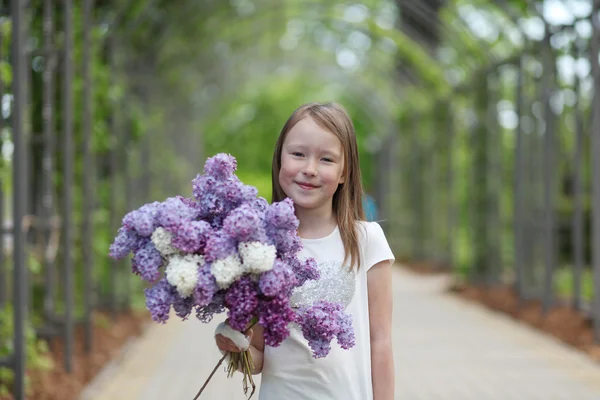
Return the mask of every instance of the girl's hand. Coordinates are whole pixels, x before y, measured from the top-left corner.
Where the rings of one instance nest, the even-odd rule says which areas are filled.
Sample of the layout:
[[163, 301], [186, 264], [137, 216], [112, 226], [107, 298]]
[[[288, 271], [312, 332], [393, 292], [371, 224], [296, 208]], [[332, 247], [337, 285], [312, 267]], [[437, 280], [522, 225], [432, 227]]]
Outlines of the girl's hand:
[[[215, 340], [218, 348], [222, 351], [235, 353], [236, 352], [242, 352], [243, 350], [241, 349], [230, 339], [221, 334], [215, 334]], [[250, 343], [254, 334], [253, 329], [249, 329], [245, 334]]]

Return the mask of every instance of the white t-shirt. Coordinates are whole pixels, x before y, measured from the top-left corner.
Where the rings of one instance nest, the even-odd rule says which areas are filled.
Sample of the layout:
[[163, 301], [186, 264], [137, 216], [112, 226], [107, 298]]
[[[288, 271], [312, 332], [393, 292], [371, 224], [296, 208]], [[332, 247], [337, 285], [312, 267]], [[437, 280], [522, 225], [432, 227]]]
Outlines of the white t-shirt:
[[266, 346], [265, 349], [259, 400], [372, 400], [372, 390], [369, 316], [367, 285], [367, 271], [374, 265], [385, 260], [395, 261], [381, 226], [374, 222], [359, 222], [359, 241], [361, 248], [361, 269], [343, 267], [344, 249], [338, 227], [326, 237], [317, 239], [303, 239], [302, 257], [313, 257], [317, 262], [322, 277], [317, 281], [307, 281], [305, 285], [296, 289], [292, 297], [292, 305], [311, 304], [316, 300], [325, 300], [333, 302], [340, 302], [346, 307], [345, 312], [351, 315], [355, 336], [355, 346], [348, 350], [341, 349], [335, 338], [331, 344], [331, 350], [326, 357], [318, 359], [312, 358], [312, 351], [298, 328], [292, 328], [290, 336], [277, 347]]

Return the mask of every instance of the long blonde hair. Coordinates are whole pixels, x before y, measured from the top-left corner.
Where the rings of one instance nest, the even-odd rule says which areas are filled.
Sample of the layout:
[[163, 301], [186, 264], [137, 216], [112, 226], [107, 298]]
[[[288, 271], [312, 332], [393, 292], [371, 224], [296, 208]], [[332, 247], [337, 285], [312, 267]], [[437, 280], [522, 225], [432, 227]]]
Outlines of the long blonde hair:
[[357, 141], [354, 126], [346, 110], [338, 103], [308, 103], [297, 108], [289, 118], [283, 127], [276, 142], [272, 164], [272, 202], [283, 201], [287, 197], [279, 182], [279, 177], [283, 144], [288, 133], [298, 122], [307, 117], [311, 118], [322, 128], [334, 134], [340, 141], [343, 147], [344, 167], [344, 183], [340, 184], [333, 197], [333, 211], [338, 225], [345, 251], [344, 264], [349, 259], [351, 265], [358, 269], [361, 265], [359, 243], [358, 221], [365, 221], [363, 206], [363, 190], [360, 167]]

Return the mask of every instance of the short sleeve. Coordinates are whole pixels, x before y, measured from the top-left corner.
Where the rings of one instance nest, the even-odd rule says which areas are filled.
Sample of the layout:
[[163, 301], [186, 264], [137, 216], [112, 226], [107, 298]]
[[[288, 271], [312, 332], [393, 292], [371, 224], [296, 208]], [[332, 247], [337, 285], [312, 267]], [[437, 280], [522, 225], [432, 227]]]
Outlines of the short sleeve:
[[364, 252], [363, 256], [364, 264], [367, 271], [373, 266], [382, 261], [389, 260], [391, 264], [395, 261], [395, 257], [392, 252], [387, 240], [384, 232], [380, 225], [376, 222], [368, 222], [365, 227], [366, 232]]

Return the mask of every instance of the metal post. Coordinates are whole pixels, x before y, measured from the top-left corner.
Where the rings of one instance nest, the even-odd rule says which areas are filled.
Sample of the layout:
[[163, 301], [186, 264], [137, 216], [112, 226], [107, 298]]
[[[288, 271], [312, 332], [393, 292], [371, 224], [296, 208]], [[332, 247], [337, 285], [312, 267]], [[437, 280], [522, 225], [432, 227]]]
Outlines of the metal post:
[[14, 293], [14, 351], [13, 355], [14, 381], [14, 395], [16, 400], [23, 400], [25, 396], [25, 376], [26, 360], [24, 326], [28, 318], [26, 299], [28, 286], [27, 281], [27, 267], [25, 253], [25, 237], [22, 223], [28, 204], [26, 187], [27, 183], [26, 148], [28, 146], [29, 126], [27, 122], [27, 108], [25, 88], [23, 84], [29, 71], [26, 55], [25, 32], [26, 23], [25, 19], [26, 7], [25, 2], [18, 0], [11, 0], [12, 28], [12, 48], [13, 92], [14, 99], [12, 115], [12, 124], [14, 145], [13, 162], [13, 215], [14, 233], [13, 237], [14, 249], [13, 255], [14, 271], [13, 279]]
[[[573, 234], [572, 238], [573, 254], [573, 305], [576, 311], [581, 310], [582, 302], [582, 277], [584, 262], [584, 242], [585, 238], [584, 227], [583, 196], [583, 188], [582, 179], [584, 159], [583, 147], [584, 139], [584, 133], [583, 118], [581, 104], [581, 95], [580, 78], [577, 72], [575, 76], [574, 88], [576, 100], [574, 105], [575, 133], [576, 138], [575, 143], [575, 148], [573, 160], [574, 167], [573, 176], [573, 192], [574, 210], [572, 224]], [[574, 55], [577, 59], [580, 54], [576, 47]]]
[[455, 141], [455, 129], [451, 104], [447, 102], [446, 106], [445, 119], [447, 122], [447, 134], [448, 146], [446, 151], [448, 152], [446, 177], [447, 181], [447, 191], [448, 201], [447, 210], [448, 214], [447, 219], [447, 260], [448, 264], [451, 269], [455, 269], [455, 256], [454, 252], [456, 228], [457, 215], [457, 209], [455, 205], [455, 194], [454, 190], [455, 184], [455, 173], [454, 169], [455, 165], [454, 149]]
[[95, 169], [90, 147], [91, 135], [92, 135], [93, 97], [91, 73], [92, 44], [90, 32], [93, 21], [92, 14], [93, 0], [84, 0], [83, 75], [84, 84], [83, 91], [83, 159], [84, 167], [83, 190], [83, 240], [84, 286], [84, 325], [85, 333], [84, 348], [86, 352], [90, 352], [92, 347], [93, 323], [92, 319], [93, 299], [93, 277], [94, 261], [92, 244], [93, 230], [92, 214], [94, 209], [93, 187], [95, 180]]
[[[54, 80], [56, 56], [53, 51], [53, 36], [54, 32], [53, 19], [54, 4], [52, 0], [44, 0], [43, 30], [44, 34], [44, 50], [46, 54], [46, 64], [43, 73], [43, 106], [42, 111], [44, 144], [42, 159], [43, 181], [42, 196], [42, 209], [43, 219], [47, 224], [53, 211], [53, 184], [54, 176], [53, 159], [55, 150], [54, 135], [54, 109], [53, 104], [55, 96], [55, 89]], [[54, 303], [56, 294], [55, 266], [47, 257], [43, 257], [43, 264], [45, 277], [44, 298], [44, 315], [50, 319], [55, 311]], [[49, 227], [44, 227], [45, 237], [49, 239]]]
[[[7, 283], [8, 285], [5, 260], [5, 240], [4, 225], [5, 221], [4, 217], [5, 207], [5, 194], [3, 188], [3, 183], [0, 179], [0, 308], [8, 301]], [[0, 102], [4, 94], [4, 82], [0, 78]], [[4, 117], [0, 111], [0, 135], [4, 128]], [[0, 28], [0, 49], [3, 49], [4, 38]], [[4, 161], [0, 161], [1, 165], [5, 166]], [[0, 51], [0, 56], [4, 56], [3, 55]]]
[[[110, 135], [111, 139], [110, 160], [110, 178], [113, 186], [111, 192], [110, 225], [111, 231], [116, 232], [118, 225], [119, 212], [118, 193], [119, 175], [120, 171], [119, 154], [119, 141], [117, 117], [118, 111], [118, 105], [113, 101], [112, 111], [110, 118]], [[117, 289], [120, 263], [115, 260], [111, 260], [109, 287], [108, 291], [110, 295], [109, 304], [112, 319], [116, 318], [118, 303], [118, 291]], [[110, 85], [115, 85], [116, 62], [115, 58], [116, 32], [110, 32], [108, 51], [110, 62], [111, 80]]]
[[553, 285], [554, 279], [554, 272], [556, 268], [556, 243], [555, 239], [556, 235], [555, 209], [555, 186], [554, 182], [555, 170], [555, 147], [554, 116], [551, 106], [551, 100], [554, 84], [553, 80], [554, 58], [552, 54], [552, 49], [550, 41], [551, 34], [549, 30], [549, 26], [546, 24], [545, 29], [546, 33], [545, 35], [543, 49], [544, 55], [543, 60], [542, 87], [544, 110], [544, 155], [543, 159], [544, 197], [544, 237], [545, 271], [543, 305], [543, 313], [547, 313], [551, 307], [554, 299], [554, 290]]
[[524, 76], [523, 59], [521, 58], [518, 65], [518, 74], [516, 100], [516, 106], [517, 122], [516, 133], [514, 179], [515, 186], [513, 219], [514, 233], [515, 269], [516, 276], [515, 285], [517, 294], [520, 300], [524, 297], [524, 283], [523, 279], [524, 259], [524, 250], [523, 241], [525, 236], [524, 225], [524, 195], [523, 191], [524, 175], [524, 163], [523, 130], [522, 122], [524, 101], [523, 103], [524, 90], [523, 86]]
[[592, 229], [593, 268], [594, 292], [594, 300], [592, 309], [594, 324], [594, 337], [596, 342], [600, 343], [600, 156], [600, 119], [600, 66], [598, 63], [598, 56], [600, 49], [600, 21], [598, 15], [600, 8], [600, 0], [594, 0], [593, 4], [592, 19], [593, 30], [591, 48], [591, 56], [592, 72], [594, 79], [594, 92], [592, 130], [591, 129], [592, 141], [591, 149], [592, 171], [592, 208], [593, 212]]
[[[133, 196], [132, 189], [133, 181], [132, 177], [131, 148], [132, 143], [131, 138], [131, 127], [122, 130], [123, 140], [123, 173], [124, 189], [126, 212], [127, 212], [133, 208]], [[129, 310], [131, 297], [130, 295], [131, 291], [131, 279], [132, 275], [127, 268], [128, 264], [128, 260], [126, 258], [122, 264], [123, 267], [121, 272], [123, 284], [123, 306], [124, 310]]]
[[64, 358], [66, 372], [72, 372], [72, 358], [74, 335], [73, 306], [73, 271], [72, 254], [73, 246], [71, 221], [72, 223], [72, 196], [73, 174], [73, 138], [72, 127], [73, 119], [72, 86], [73, 69], [72, 54], [73, 47], [72, 28], [72, 0], [64, 0], [64, 35], [65, 39], [63, 53], [63, 66], [64, 70], [63, 85], [63, 111], [64, 115], [63, 126], [63, 159], [64, 163], [63, 204], [63, 245], [64, 269], [65, 319], [64, 331], [65, 349]]
[[[5, 238], [6, 236], [4, 230], [4, 211], [5, 205], [4, 198], [5, 194], [3, 188], [3, 183], [0, 179], [0, 308], [6, 304], [8, 295], [7, 288], [7, 277], [5, 260], [4, 255], [5, 257]], [[4, 117], [0, 116], [0, 120]], [[1, 97], [1, 91], [0, 94]]]

